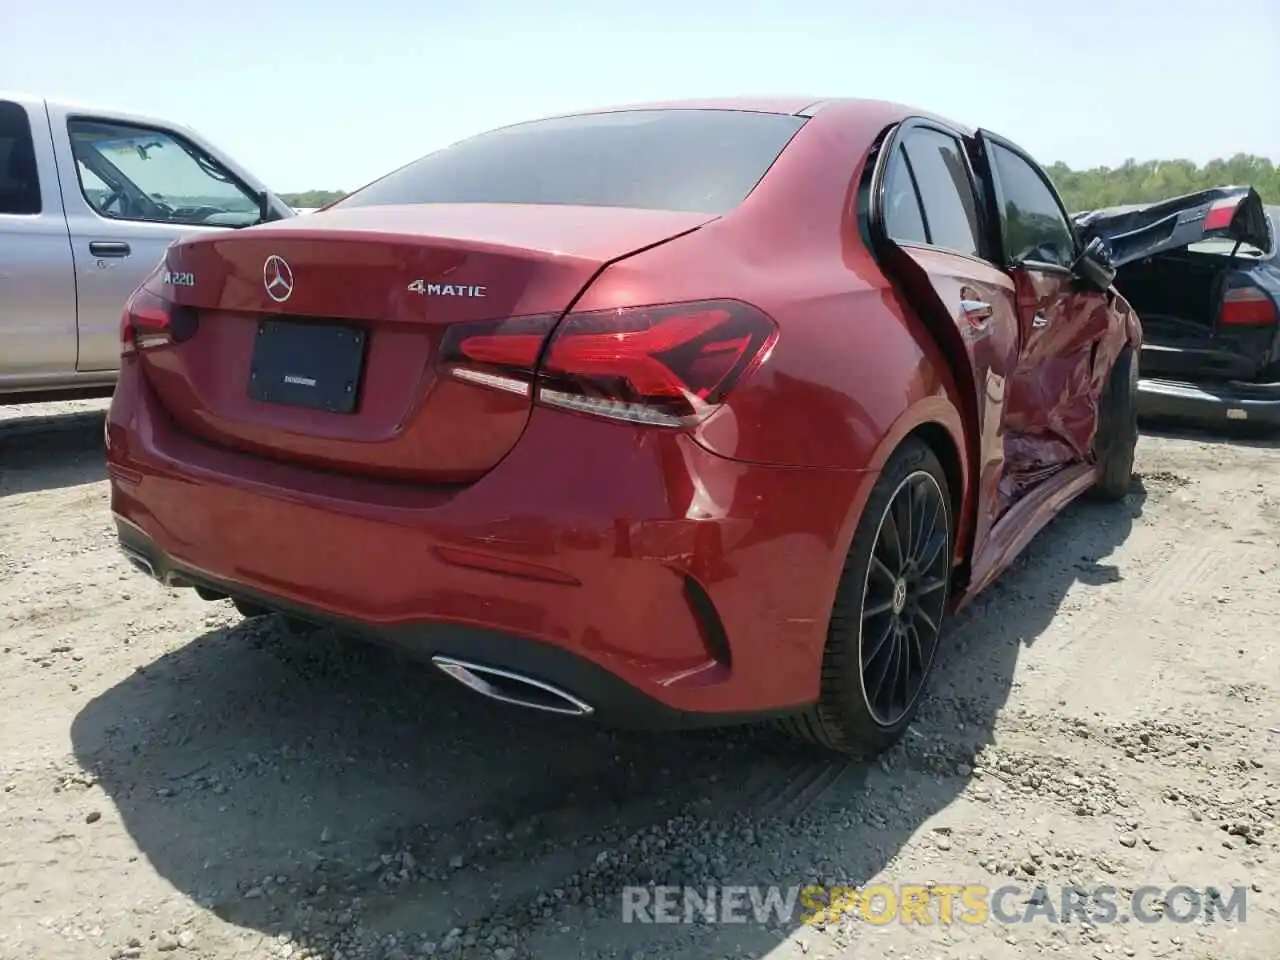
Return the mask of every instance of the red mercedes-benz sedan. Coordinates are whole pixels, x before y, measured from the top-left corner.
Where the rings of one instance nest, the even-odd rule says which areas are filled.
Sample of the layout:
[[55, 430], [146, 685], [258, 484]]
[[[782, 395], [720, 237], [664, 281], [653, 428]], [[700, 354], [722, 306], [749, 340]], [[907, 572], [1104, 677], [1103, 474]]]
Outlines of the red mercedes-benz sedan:
[[122, 547], [137, 567], [167, 584], [234, 601], [246, 616], [273, 613], [404, 646], [487, 697], [626, 726], [719, 724], [771, 717], [828, 748], [869, 754], [892, 744], [913, 717], [934, 662], [944, 618], [991, 582], [1055, 513], [1085, 491], [1120, 499], [1128, 489], [1137, 433], [1135, 406], [1140, 323], [1115, 288], [1106, 241], [1084, 242], [1040, 165], [1009, 141], [898, 105], [871, 100], [667, 102], [527, 122], [479, 135], [415, 161], [311, 216], [178, 241], [126, 306], [122, 326], [123, 366], [106, 425], [113, 511]]

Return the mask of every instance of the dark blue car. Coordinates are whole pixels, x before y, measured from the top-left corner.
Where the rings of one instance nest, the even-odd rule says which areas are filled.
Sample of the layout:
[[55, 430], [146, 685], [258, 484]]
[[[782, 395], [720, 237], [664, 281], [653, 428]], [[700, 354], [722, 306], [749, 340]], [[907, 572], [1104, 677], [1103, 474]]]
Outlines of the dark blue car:
[[1274, 240], [1280, 228], [1280, 206], [1265, 206], [1254, 189], [1229, 186], [1151, 204], [1112, 208], [1074, 215], [1073, 219], [1084, 240], [1100, 239], [1117, 271], [1113, 283], [1141, 316], [1145, 340], [1140, 359], [1139, 412], [1147, 416], [1167, 416], [1213, 424], [1233, 421], [1254, 422], [1280, 427], [1280, 254]]

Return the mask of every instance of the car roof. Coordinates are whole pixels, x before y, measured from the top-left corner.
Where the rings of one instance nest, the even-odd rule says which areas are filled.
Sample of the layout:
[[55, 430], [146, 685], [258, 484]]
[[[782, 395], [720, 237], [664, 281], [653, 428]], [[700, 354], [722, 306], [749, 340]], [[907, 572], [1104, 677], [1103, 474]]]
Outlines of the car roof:
[[558, 114], [553, 118], [565, 118], [606, 113], [652, 110], [720, 110], [814, 117], [820, 112], [839, 112], [846, 116], [864, 114], [882, 115], [890, 112], [902, 119], [911, 116], [918, 116], [938, 121], [966, 135], [972, 135], [973, 130], [947, 117], [907, 105], [883, 100], [847, 97], [822, 97], [811, 95], [761, 95], [711, 98], [695, 98], [642, 102], [603, 106]]
[[646, 101], [605, 106], [574, 111], [566, 115], [580, 115], [613, 112], [664, 109], [683, 109], [726, 110], [794, 115], [802, 113], [808, 107], [820, 101], [817, 96], [804, 96], [767, 95], [711, 98], [688, 98], [658, 101]]

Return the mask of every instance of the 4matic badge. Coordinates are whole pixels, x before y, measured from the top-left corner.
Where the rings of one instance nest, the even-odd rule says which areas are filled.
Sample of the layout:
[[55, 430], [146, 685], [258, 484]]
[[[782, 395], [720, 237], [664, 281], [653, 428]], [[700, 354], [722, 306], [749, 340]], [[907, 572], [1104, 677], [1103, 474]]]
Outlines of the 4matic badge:
[[437, 296], [483, 298], [486, 294], [486, 286], [452, 284], [428, 283], [421, 279], [417, 279], [408, 284], [407, 291], [427, 296]]

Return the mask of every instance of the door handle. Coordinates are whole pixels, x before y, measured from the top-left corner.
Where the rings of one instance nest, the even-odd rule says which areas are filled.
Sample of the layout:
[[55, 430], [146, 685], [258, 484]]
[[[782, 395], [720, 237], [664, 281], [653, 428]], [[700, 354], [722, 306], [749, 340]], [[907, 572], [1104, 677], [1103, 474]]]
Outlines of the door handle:
[[117, 258], [128, 257], [131, 253], [131, 247], [127, 242], [119, 241], [90, 241], [89, 246], [89, 251], [93, 256], [103, 258]]
[[989, 303], [978, 300], [963, 299], [961, 303], [961, 309], [968, 322], [976, 327], [984, 326], [993, 313], [993, 309]]

